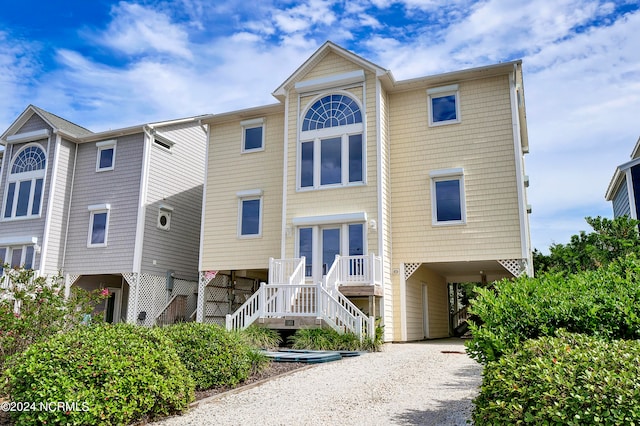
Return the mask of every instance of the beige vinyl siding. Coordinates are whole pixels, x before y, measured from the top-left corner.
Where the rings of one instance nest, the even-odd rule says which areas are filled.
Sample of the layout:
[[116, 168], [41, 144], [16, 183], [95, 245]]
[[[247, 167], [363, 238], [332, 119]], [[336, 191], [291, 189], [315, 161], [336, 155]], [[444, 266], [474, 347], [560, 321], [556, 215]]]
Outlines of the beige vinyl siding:
[[[508, 75], [460, 83], [460, 97], [461, 123], [428, 128], [426, 89], [394, 94], [391, 98], [392, 168], [394, 263], [424, 261], [455, 261], [522, 257], [512, 123], [510, 104]], [[430, 171], [463, 167], [467, 224], [458, 226], [432, 226]]]
[[361, 69], [358, 65], [333, 52], [329, 52], [315, 64], [312, 69], [307, 72], [299, 81], [311, 80], [344, 73]]
[[[445, 337], [449, 337], [449, 322], [447, 284], [445, 278], [437, 274], [421, 265], [409, 278], [406, 282], [406, 303], [407, 341], [420, 340], [427, 336], [432, 339]], [[428, 319], [429, 329], [427, 334], [424, 329], [424, 315], [423, 286], [425, 283], [427, 287], [428, 299]]]
[[[325, 188], [313, 190], [297, 190], [298, 182], [298, 128], [299, 124], [298, 117], [305, 112], [311, 100], [333, 92], [330, 88], [313, 96], [302, 96], [300, 100], [300, 111], [298, 111], [298, 94], [292, 92], [289, 107], [287, 190], [287, 203], [286, 220], [287, 226], [291, 226], [294, 218], [361, 212], [366, 212], [368, 221], [374, 220], [378, 223], [377, 192], [377, 150], [376, 111], [376, 82], [373, 73], [365, 72], [365, 85], [363, 85], [346, 90], [363, 105], [363, 116], [365, 127], [364, 135], [365, 149], [366, 185], [350, 185], [337, 188]], [[308, 74], [304, 76], [303, 80], [322, 77], [355, 69], [353, 64], [334, 54], [329, 54]], [[378, 230], [368, 229], [367, 234], [367, 250], [378, 255]], [[296, 233], [294, 232], [286, 240], [286, 257], [295, 257]], [[336, 70], [332, 64], [327, 64], [326, 60], [332, 63], [344, 61], [344, 66]]]
[[[169, 151], [152, 143], [150, 148], [148, 181], [145, 208], [145, 224], [141, 272], [163, 276], [168, 270], [174, 271], [176, 277], [197, 280], [202, 200], [204, 178], [206, 135], [203, 129], [197, 124], [189, 123], [159, 128], [157, 132], [175, 143]], [[172, 208], [169, 230], [158, 229], [157, 223], [161, 204]]]
[[[71, 209], [67, 248], [64, 268], [67, 273], [84, 273], [97, 274], [132, 271], [137, 221], [139, 190], [143, 158], [143, 143], [144, 138], [143, 133], [117, 138], [114, 171], [96, 172], [97, 147], [93, 141], [79, 145]], [[111, 205], [109, 216], [107, 246], [87, 248], [89, 228], [90, 214], [88, 206], [107, 203]]]
[[72, 142], [62, 139], [58, 148], [58, 156], [56, 181], [51, 184], [55, 186], [51, 212], [49, 230], [46, 243], [47, 251], [46, 250], [45, 274], [56, 274], [59, 270], [63, 262], [66, 228], [72, 191], [71, 186], [73, 179], [73, 166], [76, 149], [76, 144]]
[[[241, 154], [242, 129], [240, 121], [236, 121], [211, 125], [208, 151], [208, 174], [206, 186], [206, 204], [203, 237], [202, 270], [267, 269], [269, 257], [279, 258], [282, 232], [281, 228], [282, 218], [283, 124], [284, 120], [282, 113], [265, 116], [265, 150]], [[255, 238], [238, 238], [239, 199], [236, 193], [249, 190], [262, 190], [262, 236]], [[261, 116], [251, 116], [244, 119], [261, 118]]]

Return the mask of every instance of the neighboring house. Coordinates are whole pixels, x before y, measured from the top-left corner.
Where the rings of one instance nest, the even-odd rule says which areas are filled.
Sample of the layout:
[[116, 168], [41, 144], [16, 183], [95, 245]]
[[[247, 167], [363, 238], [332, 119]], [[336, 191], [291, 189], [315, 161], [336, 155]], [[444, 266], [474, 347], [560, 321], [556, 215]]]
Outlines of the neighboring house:
[[95, 133], [34, 106], [29, 106], [0, 137], [4, 150], [0, 181], [1, 212], [0, 221], [0, 257], [12, 266], [23, 266], [48, 276], [62, 274], [68, 291], [74, 285], [87, 289], [108, 288], [111, 296], [99, 309], [105, 311], [105, 319], [110, 322], [124, 321], [152, 325], [170, 300], [175, 297], [167, 322], [188, 316], [195, 310], [198, 269], [198, 256], [206, 139], [206, 128], [197, 117], [142, 125]]
[[612, 202], [614, 217], [627, 216], [633, 219], [640, 219], [640, 138], [639, 138], [631, 154], [631, 160], [618, 166], [609, 185], [605, 195], [605, 199]]
[[317, 324], [359, 331], [372, 315], [383, 319], [386, 341], [406, 341], [450, 336], [449, 285], [465, 282], [485, 282], [532, 273], [524, 156], [528, 146], [521, 62], [517, 61], [397, 82], [390, 72], [328, 41], [275, 90], [276, 104], [214, 115], [203, 121], [210, 126], [200, 258], [200, 276], [197, 320], [227, 324], [228, 328], [242, 328], [254, 321], [282, 329]]

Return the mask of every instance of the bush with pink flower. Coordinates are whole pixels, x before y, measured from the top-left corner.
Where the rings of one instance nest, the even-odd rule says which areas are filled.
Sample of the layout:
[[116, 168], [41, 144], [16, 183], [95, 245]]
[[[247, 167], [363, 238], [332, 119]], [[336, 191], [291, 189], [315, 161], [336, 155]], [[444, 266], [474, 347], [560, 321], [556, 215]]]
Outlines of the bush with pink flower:
[[68, 298], [64, 298], [64, 283], [60, 276], [53, 277], [35, 276], [34, 271], [27, 269], [11, 269], [4, 265], [4, 273], [0, 287], [0, 373], [7, 367], [10, 357], [23, 351], [32, 344], [60, 332], [69, 330], [81, 322], [85, 314], [91, 314], [95, 305], [101, 300], [109, 296], [101, 290], [90, 292], [77, 288], [72, 288]]

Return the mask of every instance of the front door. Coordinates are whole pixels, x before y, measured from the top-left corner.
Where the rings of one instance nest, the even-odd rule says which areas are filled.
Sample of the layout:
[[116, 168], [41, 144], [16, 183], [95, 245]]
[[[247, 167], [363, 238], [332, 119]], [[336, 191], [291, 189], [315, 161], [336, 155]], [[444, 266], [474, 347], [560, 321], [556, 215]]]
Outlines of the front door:
[[348, 255], [364, 255], [364, 224], [360, 223], [353, 224], [342, 224], [318, 226], [304, 227], [298, 229], [298, 255], [306, 257], [306, 274], [308, 281], [317, 282], [321, 281], [333, 264], [336, 256], [337, 255], [347, 256]]
[[109, 296], [106, 300], [105, 314], [104, 320], [108, 323], [116, 323], [120, 322], [121, 309], [122, 297], [122, 291], [120, 288], [116, 288], [108, 287]]

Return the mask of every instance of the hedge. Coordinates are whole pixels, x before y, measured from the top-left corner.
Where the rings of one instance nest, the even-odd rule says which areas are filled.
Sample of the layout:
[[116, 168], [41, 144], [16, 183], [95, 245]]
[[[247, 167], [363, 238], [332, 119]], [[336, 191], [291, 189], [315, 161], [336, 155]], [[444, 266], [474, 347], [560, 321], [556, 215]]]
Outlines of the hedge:
[[484, 369], [482, 389], [474, 402], [473, 421], [478, 425], [523, 424], [551, 424], [574, 425], [596, 424], [627, 425], [640, 424], [640, 341], [621, 340], [607, 341], [597, 337], [575, 334], [559, 331], [557, 337], [544, 337], [526, 342], [521, 350], [503, 356], [497, 361], [488, 362]]

